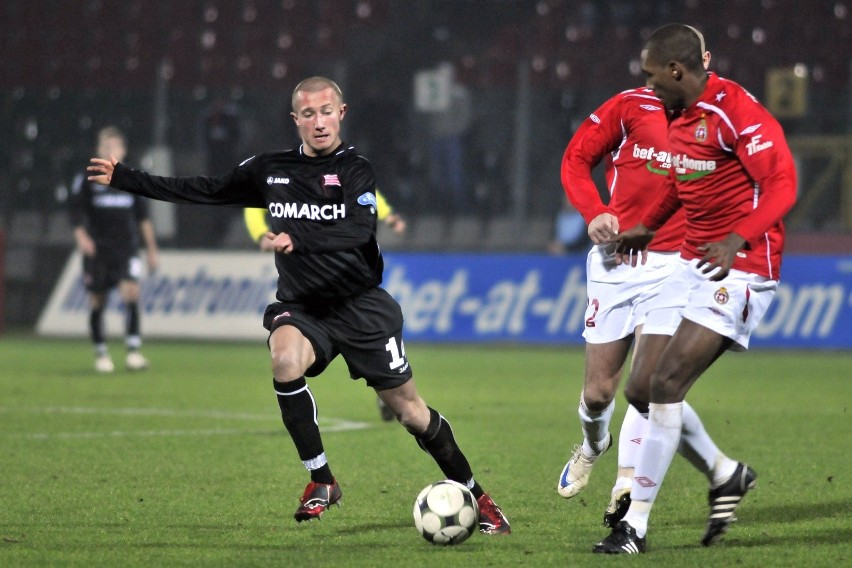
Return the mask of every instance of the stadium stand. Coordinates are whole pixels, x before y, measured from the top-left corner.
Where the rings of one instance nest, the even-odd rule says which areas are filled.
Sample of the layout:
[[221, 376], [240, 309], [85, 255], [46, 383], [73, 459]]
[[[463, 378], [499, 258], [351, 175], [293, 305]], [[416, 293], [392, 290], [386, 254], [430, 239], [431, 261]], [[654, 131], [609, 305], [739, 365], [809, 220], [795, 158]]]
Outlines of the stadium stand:
[[[820, 238], [796, 238], [795, 232], [852, 233], [852, 201], [847, 164], [826, 180], [820, 156], [830, 154], [838, 140], [850, 138], [852, 16], [848, 2], [813, 0], [804, 11], [792, 0], [752, 1], [726, 0], [710, 3], [700, 0], [665, 0], [651, 3], [596, 0], [582, 2], [503, 0], [500, 10], [481, 10], [482, 0], [459, 2], [391, 0], [130, 0], [118, 3], [88, 0], [0, 2], [0, 21], [16, 23], [0, 36], [0, 165], [0, 226], [6, 226], [10, 256], [33, 259], [35, 273], [56, 271], [42, 264], [57, 250], [67, 253], [71, 247], [62, 216], [64, 204], [56, 186], [68, 183], [87, 161], [95, 131], [105, 124], [117, 124], [128, 133], [131, 163], [156, 142], [156, 119], [161, 119], [177, 175], [197, 173], [203, 163], [199, 129], [202, 113], [215, 96], [224, 95], [240, 108], [243, 131], [239, 155], [294, 144], [289, 115], [289, 94], [296, 80], [307, 74], [328, 74], [338, 79], [350, 99], [351, 141], [357, 145], [365, 124], [380, 124], [394, 139], [365, 142], [367, 157], [380, 151], [395, 186], [406, 188], [391, 200], [409, 222], [409, 233], [401, 237], [382, 231], [386, 248], [400, 250], [543, 251], [553, 236], [553, 220], [562, 200], [557, 163], [562, 149], [579, 122], [613, 91], [642, 84], [638, 47], [655, 27], [669, 21], [694, 22], [702, 28], [713, 52], [712, 69], [739, 82], [761, 98], [766, 96], [766, 73], [770, 68], [800, 66], [807, 79], [806, 115], [782, 120], [789, 137], [816, 136], [801, 167], [802, 192], [820, 191], [791, 214], [790, 232], [798, 247], [820, 242]], [[424, 117], [413, 108], [412, 79], [415, 72], [434, 68], [442, 61], [453, 62], [459, 79], [474, 95], [476, 115], [467, 141], [466, 175], [477, 197], [475, 207], [452, 222], [437, 215], [430, 195], [428, 137]], [[243, 244], [235, 228], [222, 245], [239, 248]], [[381, 97], [368, 103], [367, 83], [379, 84]], [[31, 263], [22, 261], [12, 274], [26, 274]], [[182, 247], [180, 232], [163, 246]], [[18, 247], [36, 247], [34, 256], [14, 252]], [[532, 142], [526, 150], [516, 142], [525, 136]], [[158, 104], [157, 85], [165, 88], [165, 96]]]

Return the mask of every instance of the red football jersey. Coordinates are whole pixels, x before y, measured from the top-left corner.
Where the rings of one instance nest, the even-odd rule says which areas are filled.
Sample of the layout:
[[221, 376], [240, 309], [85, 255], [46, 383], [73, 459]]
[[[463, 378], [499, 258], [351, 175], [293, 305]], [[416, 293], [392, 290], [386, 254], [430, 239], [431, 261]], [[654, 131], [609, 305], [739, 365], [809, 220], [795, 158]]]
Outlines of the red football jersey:
[[697, 247], [710, 242], [719, 242], [733, 232], [745, 239], [747, 244], [734, 261], [733, 268], [775, 279], [779, 278], [784, 236], [782, 218], [796, 201], [796, 172], [792, 156], [780, 125], [756, 99], [738, 84], [710, 73], [704, 92], [696, 103], [671, 120], [668, 139], [673, 165], [667, 195], [657, 206], [648, 209], [642, 223], [651, 230], [680, 206], [686, 211], [687, 227], [681, 254], [686, 260], [705, 256]]
[[[666, 181], [670, 171], [670, 154], [667, 141], [667, 121], [664, 107], [650, 89], [641, 88], [624, 91], [612, 97], [585, 120], [572, 137], [564, 153], [561, 168], [562, 183], [568, 199], [584, 218], [587, 224], [602, 213], [609, 213], [617, 217], [620, 229], [625, 230], [639, 223], [646, 208], [660, 198], [660, 193], [666, 191]], [[657, 251], [676, 251], [682, 243], [685, 229], [683, 212], [674, 215], [657, 233], [648, 248]], [[604, 159], [605, 176], [610, 196], [608, 204], [604, 204], [592, 178], [592, 170]]]

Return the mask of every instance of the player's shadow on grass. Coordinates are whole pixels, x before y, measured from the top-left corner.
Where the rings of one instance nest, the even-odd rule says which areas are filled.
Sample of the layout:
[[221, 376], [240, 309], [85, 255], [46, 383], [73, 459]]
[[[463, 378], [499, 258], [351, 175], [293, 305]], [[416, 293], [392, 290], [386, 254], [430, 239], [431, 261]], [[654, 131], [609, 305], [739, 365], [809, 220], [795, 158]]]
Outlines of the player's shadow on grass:
[[804, 520], [812, 520], [817, 519], [826, 520], [834, 518], [840, 523], [842, 518], [848, 518], [852, 509], [852, 500], [848, 499], [833, 502], [815, 503], [806, 502], [789, 504], [777, 503], [744, 503], [743, 507], [748, 509], [742, 511], [750, 520], [764, 524], [774, 524], [778, 523], [787, 524]]

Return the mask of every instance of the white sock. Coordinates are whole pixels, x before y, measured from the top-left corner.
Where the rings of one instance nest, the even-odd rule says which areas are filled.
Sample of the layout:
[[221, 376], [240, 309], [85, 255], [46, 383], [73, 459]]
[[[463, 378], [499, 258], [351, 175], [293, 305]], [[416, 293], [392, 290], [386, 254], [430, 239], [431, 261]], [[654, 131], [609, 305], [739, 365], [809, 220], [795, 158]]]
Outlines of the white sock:
[[625, 519], [632, 526], [636, 529], [639, 536], [644, 536], [652, 507], [679, 443], [683, 419], [683, 403], [662, 404], [650, 403], [648, 430], [641, 445], [631, 494], [632, 502]]
[[685, 458], [707, 477], [712, 487], [716, 487], [730, 478], [737, 466], [737, 462], [729, 458], [721, 452], [707, 432], [695, 410], [684, 400], [683, 405], [683, 421], [680, 444], [678, 450]]
[[603, 452], [606, 448], [605, 442], [609, 431], [609, 427], [615, 406], [614, 400], [602, 411], [597, 412], [589, 410], [586, 406], [582, 394], [578, 411], [582, 430], [584, 435], [583, 452], [588, 456], [596, 456]]
[[633, 405], [629, 405], [624, 417], [620, 431], [618, 443], [618, 465], [622, 468], [635, 468], [642, 440], [647, 431], [648, 420], [641, 415]]

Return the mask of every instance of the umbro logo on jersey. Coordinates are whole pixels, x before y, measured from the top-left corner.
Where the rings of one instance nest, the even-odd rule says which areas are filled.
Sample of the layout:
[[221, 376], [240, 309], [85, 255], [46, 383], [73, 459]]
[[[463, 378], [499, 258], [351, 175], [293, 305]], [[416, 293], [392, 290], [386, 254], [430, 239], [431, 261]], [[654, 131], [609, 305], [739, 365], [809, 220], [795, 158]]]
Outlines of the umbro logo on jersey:
[[601, 122], [600, 118], [594, 114], [590, 114], [590, 120], [595, 123], [598, 124]]
[[659, 106], [643, 104], [639, 107], [645, 110], [651, 111], [655, 111], [662, 110]]
[[742, 136], [750, 134], [754, 132], [762, 126], [762, 125], [763, 124], [759, 123], [758, 124], [750, 126], [743, 130], [740, 134]]
[[290, 184], [290, 178], [286, 177], [279, 177], [269, 176], [266, 181], [268, 185], [281, 184]]

